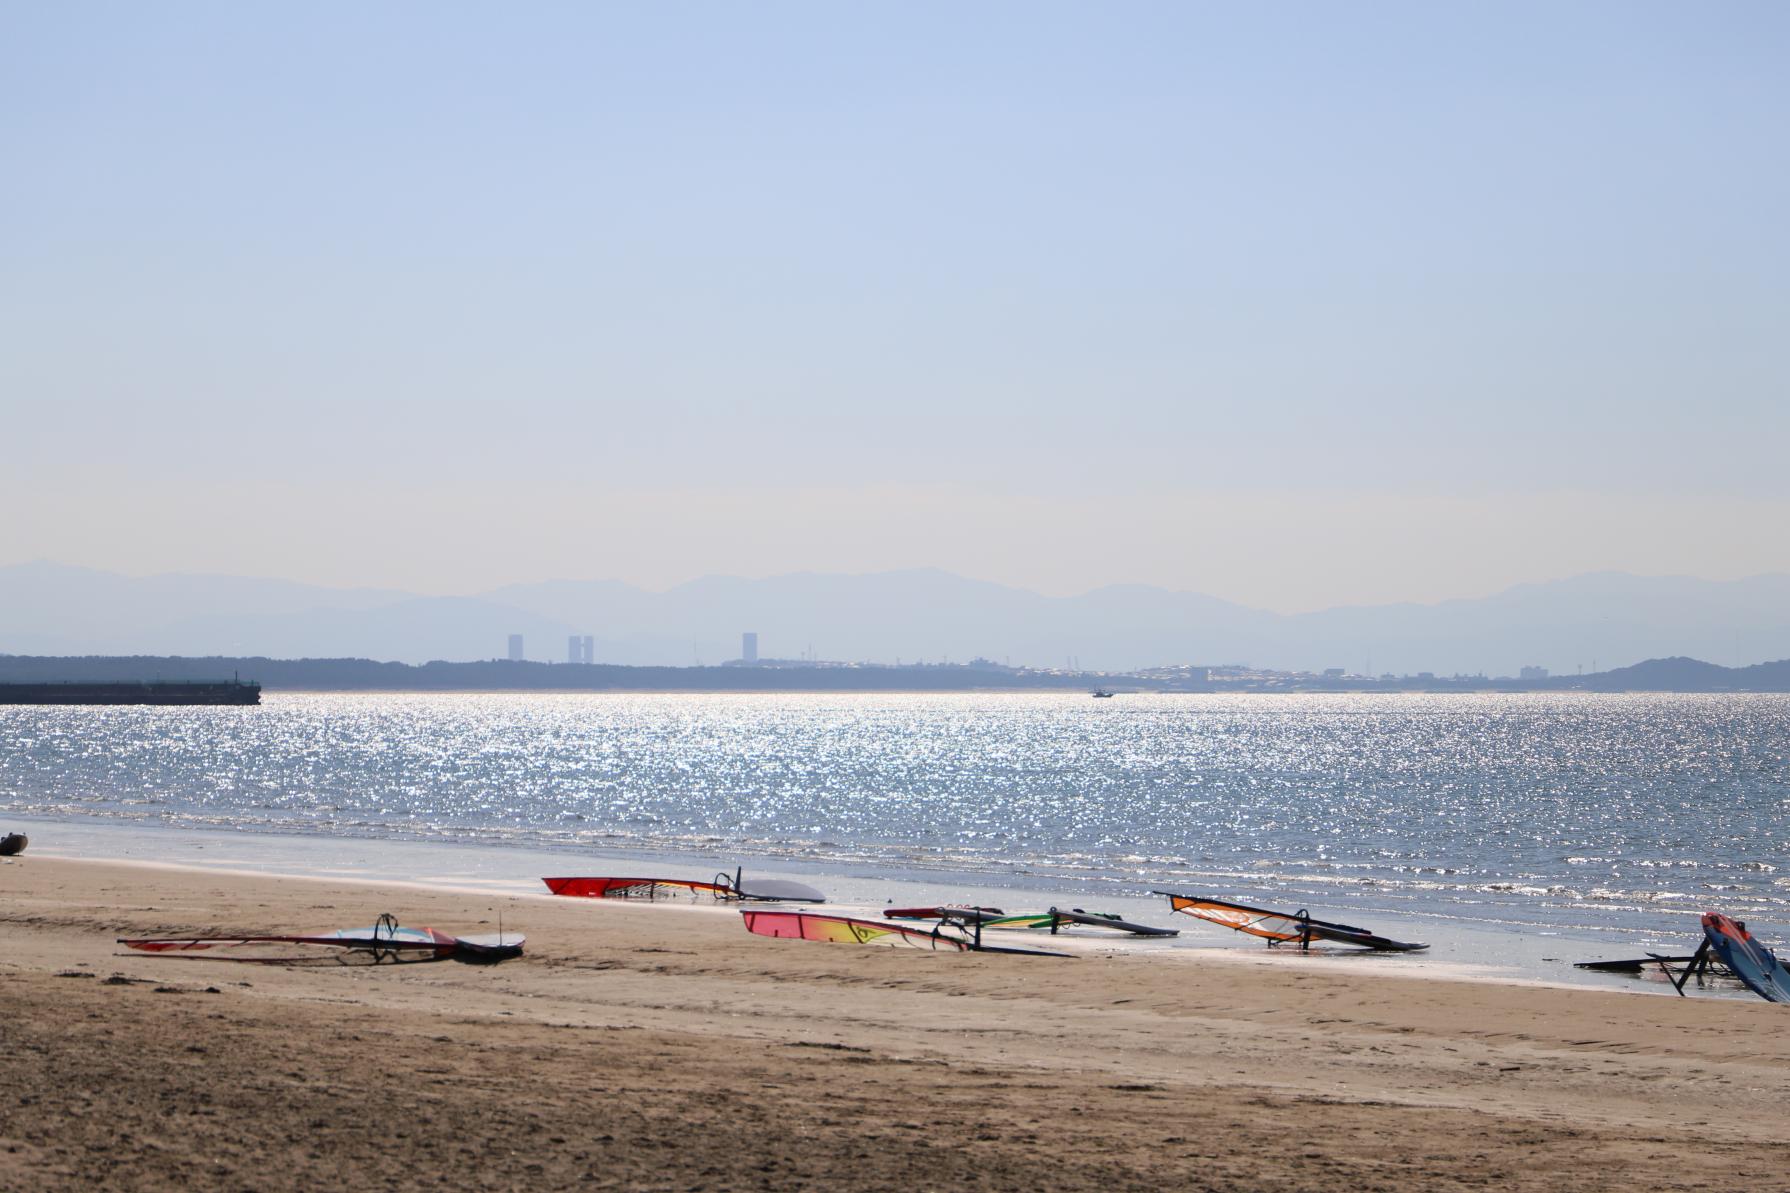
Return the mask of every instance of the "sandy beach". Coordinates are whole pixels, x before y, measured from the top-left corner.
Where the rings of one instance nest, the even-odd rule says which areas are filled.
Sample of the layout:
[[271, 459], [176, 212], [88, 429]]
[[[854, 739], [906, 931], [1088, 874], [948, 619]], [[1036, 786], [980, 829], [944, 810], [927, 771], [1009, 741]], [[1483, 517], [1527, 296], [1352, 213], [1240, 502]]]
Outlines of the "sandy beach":
[[[7, 1190], [207, 1188], [1048, 1189], [1598, 1189], [1661, 1181], [1675, 1188], [1725, 1188], [1743, 1170], [1754, 1188], [1790, 1188], [1775, 1152], [1790, 1084], [1790, 1017], [1772, 1004], [1400, 977], [1394, 966], [1262, 965], [1226, 951], [1147, 955], [1088, 947], [1072, 961], [946, 954], [754, 938], [727, 909], [514, 896], [29, 857], [0, 867], [0, 1187]], [[452, 932], [525, 931], [528, 955], [502, 965], [250, 966], [126, 953], [115, 936], [360, 926], [384, 912]]]

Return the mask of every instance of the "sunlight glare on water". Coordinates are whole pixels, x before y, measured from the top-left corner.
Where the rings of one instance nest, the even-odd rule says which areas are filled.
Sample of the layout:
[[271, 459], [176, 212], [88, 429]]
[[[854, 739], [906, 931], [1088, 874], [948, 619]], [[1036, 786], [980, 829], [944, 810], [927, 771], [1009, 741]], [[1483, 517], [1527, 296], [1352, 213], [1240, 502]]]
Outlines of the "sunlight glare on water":
[[1476, 916], [1599, 922], [1619, 914], [1688, 915], [1717, 894], [1738, 915], [1790, 908], [1790, 880], [1779, 877], [1790, 788], [1790, 699], [1774, 696], [1411, 695], [1131, 696], [1095, 702], [1080, 694], [672, 695], [330, 695], [271, 695], [259, 709], [15, 707], [0, 710], [0, 805], [19, 815], [104, 817], [213, 828], [481, 841], [609, 851], [703, 849], [905, 872], [1048, 878], [1131, 892], [1165, 884], [1463, 910]]

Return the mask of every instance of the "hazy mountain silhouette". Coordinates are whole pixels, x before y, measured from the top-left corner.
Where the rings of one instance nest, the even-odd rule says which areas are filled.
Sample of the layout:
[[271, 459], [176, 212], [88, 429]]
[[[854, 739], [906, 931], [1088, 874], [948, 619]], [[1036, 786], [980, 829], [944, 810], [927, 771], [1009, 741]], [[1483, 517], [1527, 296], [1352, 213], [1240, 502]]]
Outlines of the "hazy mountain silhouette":
[[1211, 597], [1138, 585], [1114, 585], [1063, 599], [929, 569], [862, 575], [800, 573], [755, 580], [713, 576], [654, 593], [615, 581], [557, 581], [509, 586], [474, 596], [434, 597], [388, 590], [341, 590], [282, 581], [199, 575], [131, 577], [46, 563], [0, 567], [0, 652], [20, 654], [158, 654], [366, 658], [415, 662], [501, 656], [508, 633], [523, 633], [532, 660], [562, 660], [567, 634], [593, 634], [597, 661], [636, 665], [714, 663], [737, 657], [741, 630], [758, 631], [763, 656], [878, 661], [962, 661], [978, 655], [1019, 664], [1117, 670], [1172, 663], [1243, 663], [1274, 668], [1506, 674], [1531, 663], [1562, 672], [1616, 668], [1649, 659], [1691, 655], [1726, 663], [1790, 657], [1790, 577], [1778, 575], [1728, 582], [1606, 573], [1515, 587], [1484, 599], [1339, 608], [1293, 617], [1255, 610]]
[[1722, 583], [1685, 577], [1643, 577], [1620, 573], [1596, 573], [1548, 583], [1519, 585], [1488, 598], [1415, 605], [1340, 608], [1295, 618], [1286, 645], [1302, 656], [1330, 651], [1335, 665], [1359, 668], [1371, 658], [1375, 670], [1410, 670], [1511, 672], [1525, 663], [1547, 666], [1558, 672], [1574, 669], [1605, 670], [1660, 656], [1691, 655], [1735, 664], [1790, 655], [1790, 576], [1770, 575]]

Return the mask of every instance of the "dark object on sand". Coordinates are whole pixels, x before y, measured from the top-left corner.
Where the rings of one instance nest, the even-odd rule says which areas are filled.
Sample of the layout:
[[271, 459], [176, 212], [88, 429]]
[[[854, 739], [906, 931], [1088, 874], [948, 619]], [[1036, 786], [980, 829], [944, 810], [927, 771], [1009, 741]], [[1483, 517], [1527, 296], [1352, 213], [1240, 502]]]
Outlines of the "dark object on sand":
[[28, 844], [28, 838], [23, 834], [11, 833], [0, 838], [0, 856], [12, 856], [22, 853]]
[[1573, 962], [1575, 968], [1598, 972], [1629, 974], [1640, 974], [1656, 968], [1669, 974], [1673, 969], [1689, 965], [1697, 959], [1693, 956], [1669, 956], [1658, 954], [1651, 954], [1643, 958]]

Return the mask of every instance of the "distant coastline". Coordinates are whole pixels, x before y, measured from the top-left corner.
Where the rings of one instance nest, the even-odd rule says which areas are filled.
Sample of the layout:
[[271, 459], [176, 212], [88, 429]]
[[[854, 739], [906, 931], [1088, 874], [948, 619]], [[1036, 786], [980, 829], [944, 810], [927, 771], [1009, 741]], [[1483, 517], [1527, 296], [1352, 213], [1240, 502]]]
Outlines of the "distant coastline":
[[275, 659], [263, 657], [109, 656], [0, 656], [0, 683], [144, 683], [209, 680], [233, 671], [271, 691], [527, 691], [802, 692], [1114, 690], [1118, 692], [1171, 694], [1323, 692], [1790, 692], [1790, 659], [1733, 669], [1684, 657], [1653, 659], [1628, 667], [1582, 675], [1519, 679], [1478, 676], [1360, 676], [1261, 671], [1238, 667], [1172, 667], [1129, 673], [1034, 670], [986, 662], [900, 666], [790, 663], [780, 665], [663, 667], [509, 661], [434, 662], [418, 665], [362, 659]]
[[253, 705], [259, 703], [260, 685], [233, 678], [226, 680], [199, 679], [120, 681], [65, 680], [45, 682], [0, 682], [0, 704], [71, 705]]
[[[793, 574], [756, 580], [711, 576], [657, 593], [617, 582], [541, 582], [455, 596], [326, 587], [262, 578], [170, 574], [138, 577], [36, 562], [0, 567], [0, 656], [258, 656], [286, 660], [469, 660], [517, 657], [542, 662], [676, 669], [685, 687], [690, 667], [746, 659], [745, 634], [753, 634], [759, 656], [803, 662], [869, 660], [882, 664], [959, 664], [981, 672], [976, 656], [1041, 672], [1120, 676], [1191, 670], [1160, 665], [1249, 663], [1253, 684], [1268, 672], [1392, 676], [1578, 677], [1620, 664], [1685, 655], [1731, 665], [1790, 657], [1790, 573], [1729, 581], [1600, 573], [1519, 586], [1485, 597], [1280, 614], [1202, 595], [1137, 585], [1107, 586], [1070, 597], [1054, 597], [931, 569], [863, 574]], [[961, 687], [966, 683], [928, 668], [924, 684], [868, 679], [854, 686]], [[736, 679], [715, 676], [712, 686], [733, 691]], [[527, 650], [507, 649], [511, 637], [520, 637]], [[663, 686], [644, 672], [634, 682]], [[788, 688], [779, 678], [758, 686]]]

